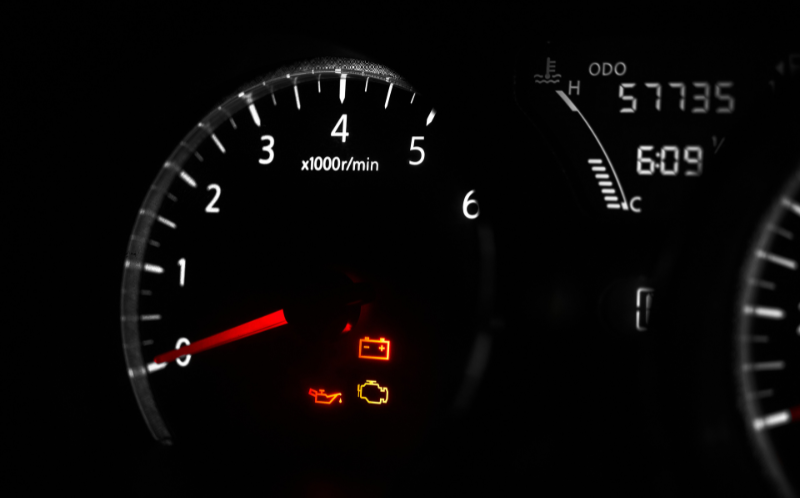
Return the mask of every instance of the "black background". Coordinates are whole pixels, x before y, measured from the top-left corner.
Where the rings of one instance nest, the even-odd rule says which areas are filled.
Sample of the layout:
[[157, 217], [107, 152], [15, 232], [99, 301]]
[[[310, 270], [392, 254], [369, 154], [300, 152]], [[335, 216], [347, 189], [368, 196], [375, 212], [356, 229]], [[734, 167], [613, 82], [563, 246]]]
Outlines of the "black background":
[[[544, 6], [506, 12], [425, 11], [392, 4], [367, 13], [343, 6], [331, 12], [271, 8], [221, 9], [192, 4], [165, 9], [96, 11], [89, 8], [16, 12], [5, 18], [4, 73], [7, 114], [4, 125], [5, 209], [7, 261], [3, 441], [6, 492], [21, 495], [469, 495], [636, 495], [732, 493], [707, 480], [701, 466], [692, 473], [669, 463], [696, 450], [681, 447], [665, 460], [657, 445], [692, 424], [671, 425], [655, 416], [647, 402], [657, 388], [645, 375], [655, 367], [657, 343], [617, 335], [598, 318], [597, 299], [619, 274], [619, 256], [605, 254], [591, 220], [574, 205], [572, 192], [538, 131], [516, 107], [511, 88], [516, 49], [531, 38], [555, 34], [586, 37], [607, 30], [636, 34], [644, 22], [670, 24], [695, 32], [755, 33], [772, 25], [773, 34], [788, 33], [786, 13], [757, 12], [745, 19], [727, 12], [675, 14], [675, 21], [611, 9], [558, 11]], [[285, 470], [269, 450], [250, 450], [237, 456], [205, 455], [159, 448], [149, 436], [128, 383], [120, 344], [119, 295], [127, 241], [140, 203], [155, 174], [180, 138], [218, 101], [263, 68], [316, 55], [353, 55], [388, 65], [448, 110], [463, 117], [464, 147], [475, 151], [466, 171], [479, 176], [485, 193], [482, 209], [495, 226], [499, 258], [498, 316], [504, 326], [496, 333], [492, 360], [473, 412], [451, 423], [449, 443], [418, 459], [418, 471], [403, 484], [393, 483], [382, 490], [360, 490], [354, 480], [332, 485], [308, 480], [316, 471]], [[772, 495], [750, 456], [743, 459], [748, 478], [735, 477], [733, 491]], [[369, 469], [368, 464], [354, 464], [354, 470]], [[746, 456], [744, 445], [732, 448]]]

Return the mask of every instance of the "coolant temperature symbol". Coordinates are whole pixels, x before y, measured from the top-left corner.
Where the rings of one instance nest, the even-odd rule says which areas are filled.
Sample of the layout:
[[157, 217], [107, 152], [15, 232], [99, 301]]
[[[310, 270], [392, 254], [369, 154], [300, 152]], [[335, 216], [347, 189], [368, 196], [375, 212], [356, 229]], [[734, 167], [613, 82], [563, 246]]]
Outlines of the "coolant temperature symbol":
[[560, 81], [561, 74], [555, 72], [555, 68], [556, 60], [551, 60], [548, 56], [546, 64], [546, 70], [544, 76], [540, 74], [534, 74], [534, 83], [539, 84], [545, 83], [548, 84], [554, 84]]

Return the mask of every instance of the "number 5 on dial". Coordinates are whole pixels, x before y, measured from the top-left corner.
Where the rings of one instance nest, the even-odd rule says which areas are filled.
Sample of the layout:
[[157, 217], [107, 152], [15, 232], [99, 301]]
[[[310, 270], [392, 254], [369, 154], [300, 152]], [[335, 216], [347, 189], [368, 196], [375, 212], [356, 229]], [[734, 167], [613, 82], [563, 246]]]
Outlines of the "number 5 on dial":
[[419, 160], [415, 162], [409, 159], [409, 164], [413, 166], [420, 165], [423, 161], [425, 157], [425, 152], [421, 146], [415, 146], [415, 142], [424, 140], [424, 136], [412, 136], [410, 150], [413, 151], [419, 151], [420, 155]]

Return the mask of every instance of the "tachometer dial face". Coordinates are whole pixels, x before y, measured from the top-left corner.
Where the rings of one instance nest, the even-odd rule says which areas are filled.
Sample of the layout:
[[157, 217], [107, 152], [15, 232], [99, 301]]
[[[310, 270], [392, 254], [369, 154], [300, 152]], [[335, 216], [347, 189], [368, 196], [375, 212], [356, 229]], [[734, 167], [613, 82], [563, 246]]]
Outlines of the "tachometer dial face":
[[477, 226], [481, 210], [474, 188], [460, 182], [437, 140], [443, 121], [429, 102], [395, 74], [382, 67], [351, 60], [327, 60], [284, 70], [235, 94], [207, 116], [187, 135], [160, 171], [137, 217], [125, 266], [122, 301], [123, 341], [133, 387], [152, 433], [163, 442], [268, 440], [272, 449], [336, 449], [393, 450], [411, 444], [434, 413], [453, 404], [476, 327], [481, 268]]
[[755, 236], [755, 243], [745, 267], [742, 282], [743, 291], [740, 303], [739, 340], [739, 368], [743, 399], [749, 426], [757, 448], [768, 468], [785, 494], [792, 496], [800, 491], [800, 168], [799, 165], [763, 219]]

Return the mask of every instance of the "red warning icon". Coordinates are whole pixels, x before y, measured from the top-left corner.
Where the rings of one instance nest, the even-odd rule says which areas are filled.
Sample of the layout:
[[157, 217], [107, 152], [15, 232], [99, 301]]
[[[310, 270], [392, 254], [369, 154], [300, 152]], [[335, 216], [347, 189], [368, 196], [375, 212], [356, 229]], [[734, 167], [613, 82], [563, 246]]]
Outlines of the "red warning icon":
[[378, 340], [371, 339], [368, 337], [359, 340], [359, 358], [364, 359], [385, 360], [389, 360], [390, 356], [390, 341], [381, 338]]
[[341, 393], [327, 394], [324, 389], [314, 390], [316, 389], [310, 388], [308, 394], [314, 397], [314, 402], [317, 404], [323, 404], [330, 405], [338, 399], [341, 404]]

